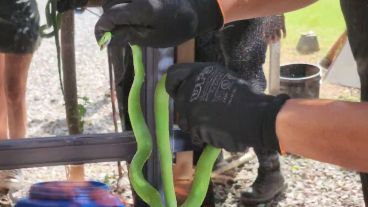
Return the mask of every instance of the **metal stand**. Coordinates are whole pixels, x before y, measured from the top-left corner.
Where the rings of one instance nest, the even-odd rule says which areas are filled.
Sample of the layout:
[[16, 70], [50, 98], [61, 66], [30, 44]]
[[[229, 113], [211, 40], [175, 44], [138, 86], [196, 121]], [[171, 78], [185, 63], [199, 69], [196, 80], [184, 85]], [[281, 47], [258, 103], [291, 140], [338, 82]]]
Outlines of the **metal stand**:
[[[162, 193], [160, 166], [156, 143], [154, 119], [154, 92], [156, 84], [163, 74], [174, 62], [175, 48], [158, 49], [146, 48], [143, 51], [143, 58], [145, 63], [146, 75], [145, 84], [142, 91], [142, 106], [148, 126], [149, 126], [153, 139], [153, 152], [145, 167], [144, 172], [145, 176], [150, 183]], [[127, 100], [134, 74], [133, 69], [132, 55], [130, 47], [121, 48], [112, 46], [110, 46], [108, 50], [109, 60], [115, 75], [115, 85], [117, 93], [117, 97], [119, 104], [120, 117], [122, 121], [122, 126], [123, 130], [131, 130], [131, 128], [127, 111]], [[171, 144], [173, 152], [177, 152], [193, 150], [189, 135], [179, 131], [172, 131]], [[183, 59], [183, 56], [177, 56], [177, 62], [185, 61], [184, 59], [190, 59], [194, 52], [193, 48], [181, 47], [177, 50], [181, 50], [187, 57]], [[140, 207], [143, 206], [148, 206], [137, 196], [135, 196], [135, 205]], [[172, 129], [172, 122], [169, 127]]]

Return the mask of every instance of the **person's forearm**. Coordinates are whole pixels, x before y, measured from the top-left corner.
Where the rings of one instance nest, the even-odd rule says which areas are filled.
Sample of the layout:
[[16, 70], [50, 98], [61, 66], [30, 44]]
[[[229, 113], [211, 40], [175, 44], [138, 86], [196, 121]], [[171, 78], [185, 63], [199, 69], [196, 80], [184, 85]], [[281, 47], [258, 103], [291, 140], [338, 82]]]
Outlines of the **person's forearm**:
[[276, 131], [281, 146], [286, 152], [303, 156], [320, 161], [335, 164], [361, 172], [368, 172], [368, 103], [354, 103], [337, 101], [321, 100], [308, 100], [297, 99], [287, 101], [277, 116], [276, 125]]
[[318, 0], [218, 0], [224, 16], [224, 24], [231, 22], [244, 19], [249, 19], [257, 17], [268, 16], [279, 14], [302, 8], [313, 3]]

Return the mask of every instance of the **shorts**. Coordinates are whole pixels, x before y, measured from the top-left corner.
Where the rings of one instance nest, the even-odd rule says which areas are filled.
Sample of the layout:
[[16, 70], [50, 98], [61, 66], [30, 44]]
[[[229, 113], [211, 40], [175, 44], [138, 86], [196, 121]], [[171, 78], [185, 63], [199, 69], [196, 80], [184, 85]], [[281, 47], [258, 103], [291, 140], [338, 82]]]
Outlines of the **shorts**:
[[39, 44], [40, 40], [39, 31], [39, 15], [36, 0], [0, 0], [0, 53], [30, 53], [34, 52], [37, 48]]

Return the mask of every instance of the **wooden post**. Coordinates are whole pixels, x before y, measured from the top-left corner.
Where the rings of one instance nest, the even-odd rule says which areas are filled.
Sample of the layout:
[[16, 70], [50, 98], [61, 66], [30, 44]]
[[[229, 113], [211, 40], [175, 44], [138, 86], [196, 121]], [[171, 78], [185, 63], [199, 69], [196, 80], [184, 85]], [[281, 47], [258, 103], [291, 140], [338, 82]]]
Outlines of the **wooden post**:
[[177, 49], [176, 63], [191, 63], [195, 61], [195, 41], [196, 40], [192, 39], [178, 46]]
[[[76, 134], [81, 134], [82, 130], [80, 124], [80, 117], [78, 109], [78, 98], [77, 94], [76, 73], [75, 56], [74, 33], [74, 11], [68, 11], [63, 13], [61, 23], [61, 50], [63, 73], [64, 85], [64, 95], [66, 114], [68, 130], [71, 135]], [[74, 181], [80, 181], [84, 180], [84, 168], [82, 164], [77, 166], [67, 166], [67, 179]]]
[[194, 174], [193, 157], [193, 151], [186, 151], [184, 152], [177, 152], [176, 155], [176, 162], [173, 169], [175, 185], [175, 189], [178, 203], [180, 204], [184, 203], [190, 191], [192, 184]]
[[[192, 151], [186, 152], [177, 152], [176, 157], [176, 162], [174, 166], [174, 176], [176, 180], [181, 180], [186, 179], [187, 181], [192, 179], [193, 177], [193, 153]], [[195, 41], [196, 40], [192, 39], [178, 46], [176, 52], [177, 56], [176, 57], [176, 63], [189, 63], [194, 62], [195, 58]]]
[[335, 60], [342, 50], [348, 38], [347, 33], [347, 31], [344, 31], [336, 41], [330, 49], [326, 55], [320, 62], [320, 66], [324, 67], [324, 68], [328, 69]]
[[268, 88], [269, 94], [273, 95], [277, 95], [279, 93], [280, 89], [280, 54], [281, 46], [280, 42], [276, 42], [278, 43], [270, 44], [269, 48], [270, 50], [270, 65], [269, 69]]
[[[174, 178], [175, 182], [175, 189], [178, 203], [180, 204], [184, 202], [190, 190], [193, 177], [194, 166], [193, 165], [193, 151], [187, 151], [183, 152], [176, 152], [176, 162], [173, 167]], [[195, 40], [193, 39], [180, 45], [176, 49], [176, 63], [189, 63], [194, 62], [195, 58]]]

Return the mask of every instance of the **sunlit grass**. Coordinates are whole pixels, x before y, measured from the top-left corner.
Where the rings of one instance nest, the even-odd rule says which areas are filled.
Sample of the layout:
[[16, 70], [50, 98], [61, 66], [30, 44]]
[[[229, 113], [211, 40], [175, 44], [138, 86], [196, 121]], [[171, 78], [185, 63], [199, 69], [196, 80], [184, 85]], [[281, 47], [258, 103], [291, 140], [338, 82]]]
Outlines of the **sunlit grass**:
[[[346, 27], [340, 6], [339, 0], [319, 0], [318, 2], [304, 9], [289, 13], [286, 14], [287, 38], [283, 40], [282, 54], [282, 61], [285, 62], [297, 62], [295, 61], [304, 62], [317, 63], [327, 52], [340, 35], [344, 32]], [[301, 34], [310, 31], [314, 31], [318, 37], [321, 51], [310, 55], [299, 55], [295, 49]]]

